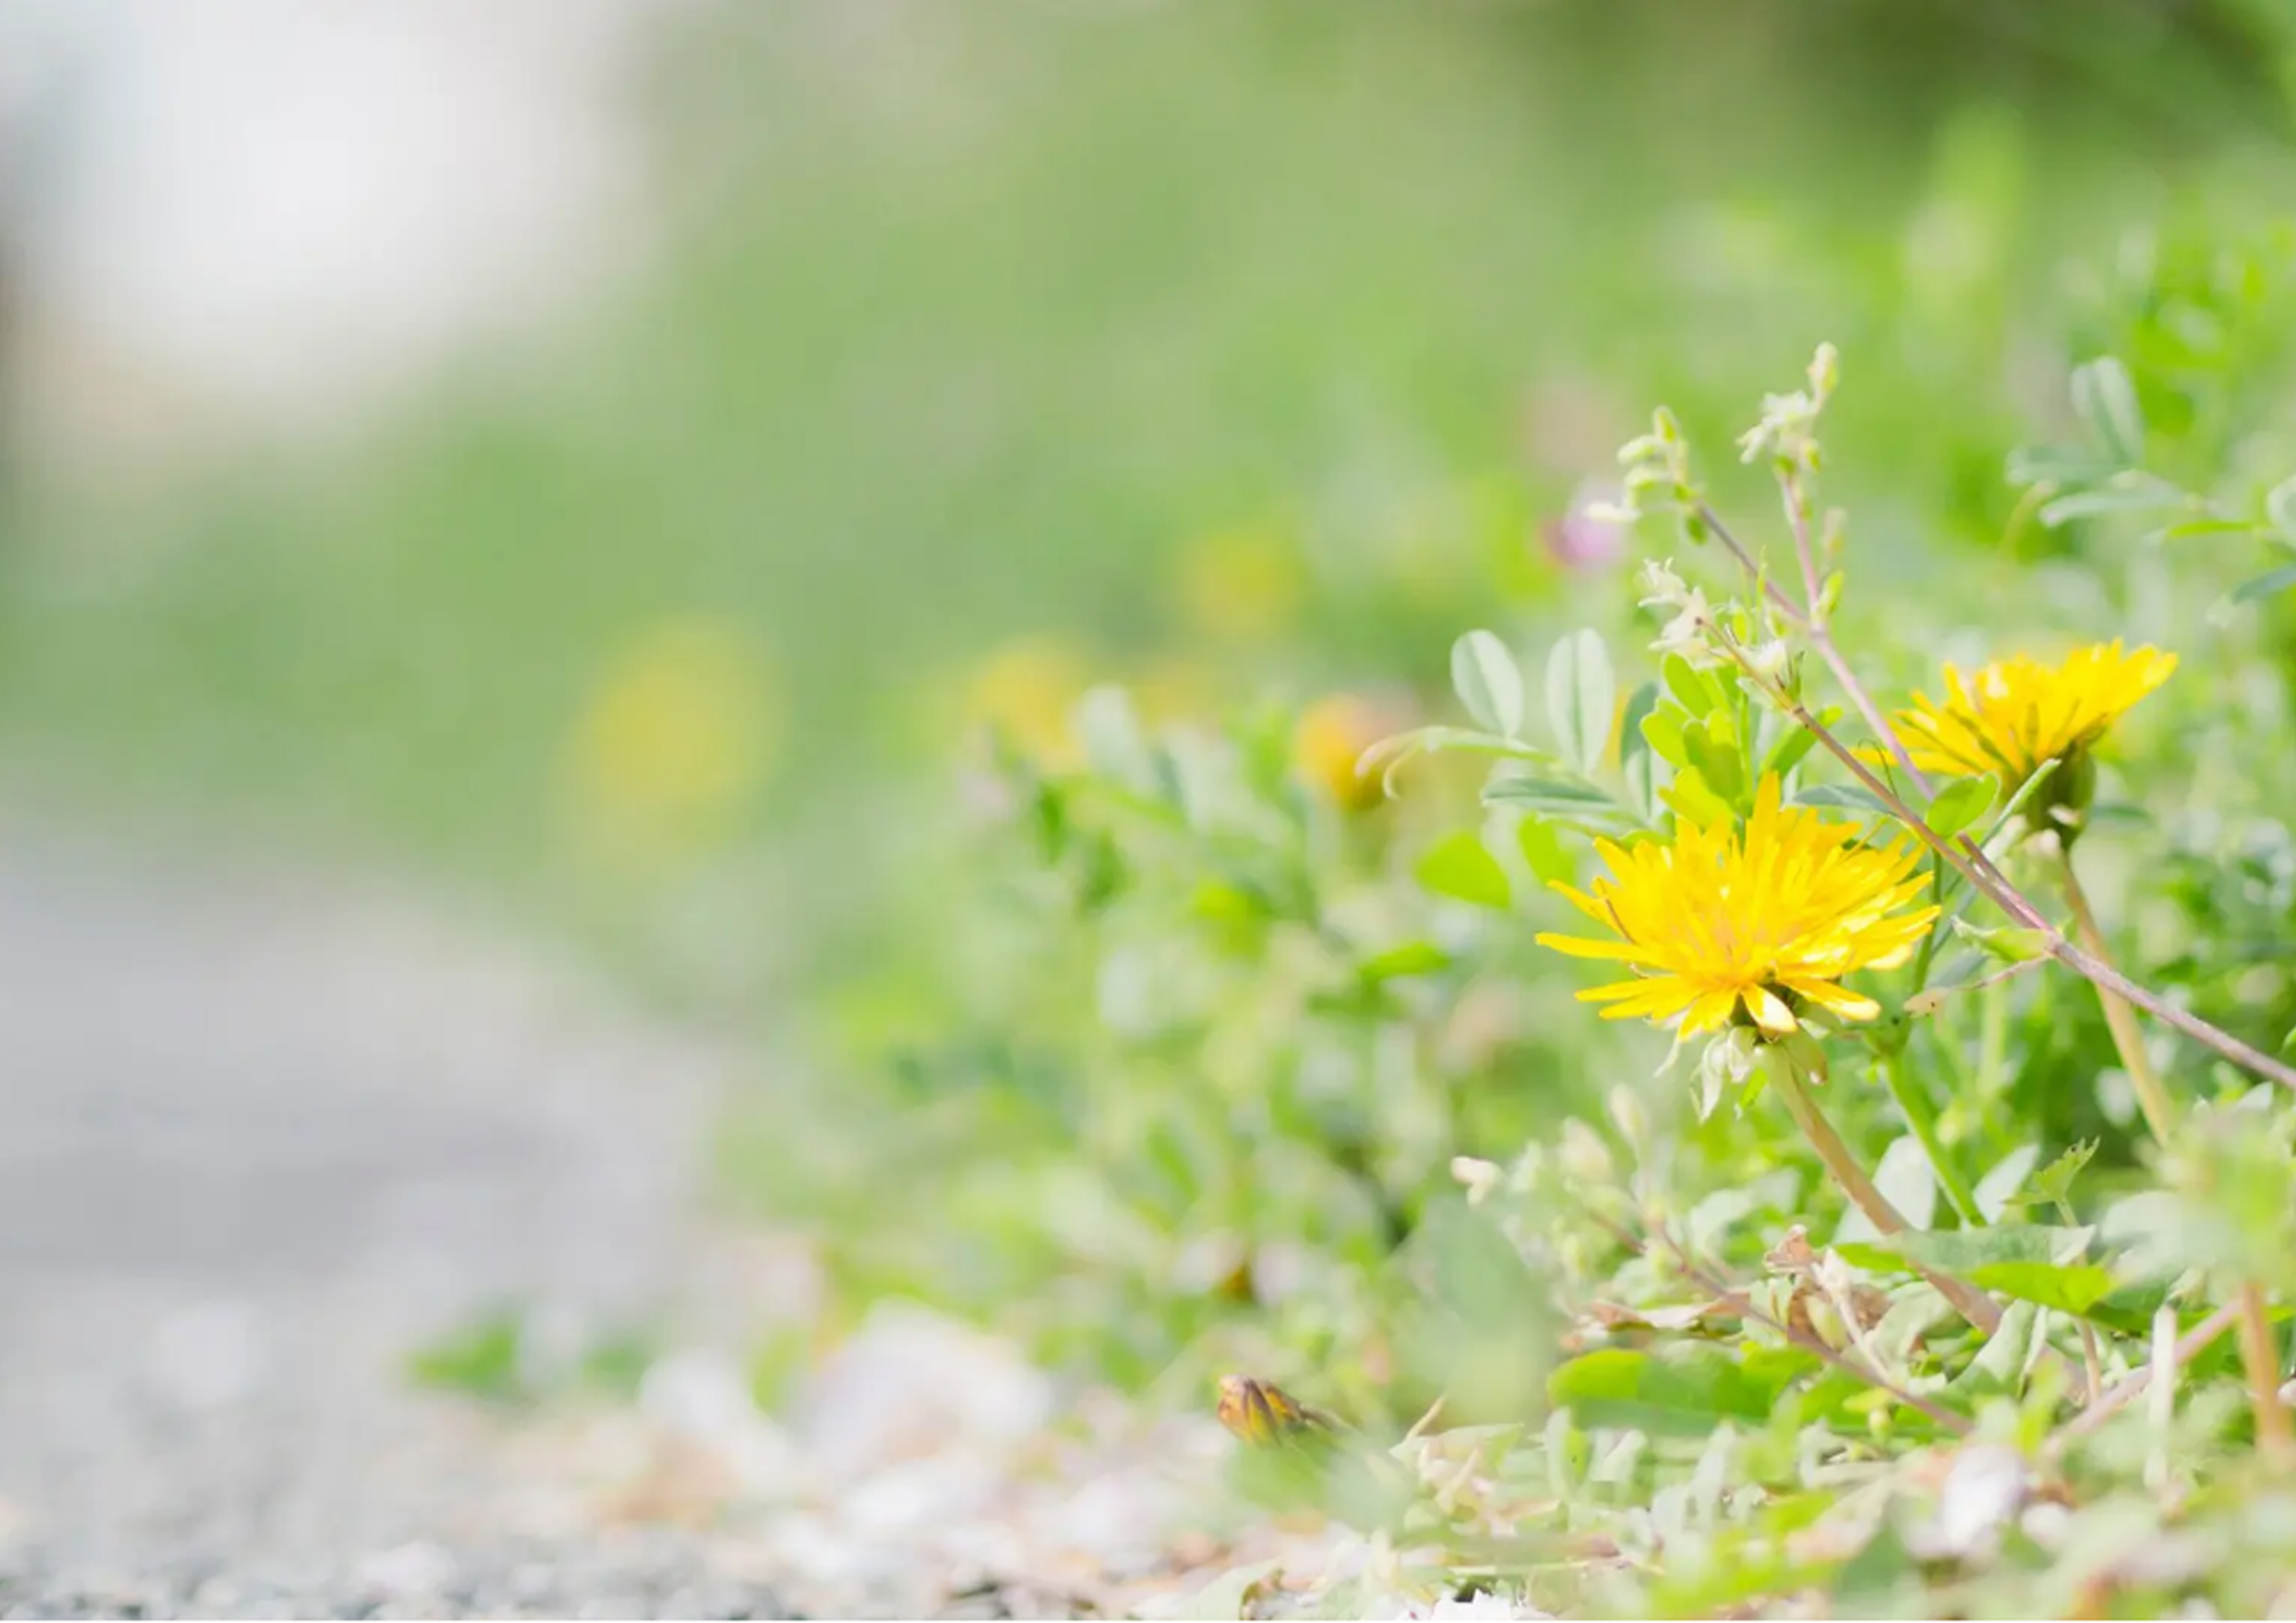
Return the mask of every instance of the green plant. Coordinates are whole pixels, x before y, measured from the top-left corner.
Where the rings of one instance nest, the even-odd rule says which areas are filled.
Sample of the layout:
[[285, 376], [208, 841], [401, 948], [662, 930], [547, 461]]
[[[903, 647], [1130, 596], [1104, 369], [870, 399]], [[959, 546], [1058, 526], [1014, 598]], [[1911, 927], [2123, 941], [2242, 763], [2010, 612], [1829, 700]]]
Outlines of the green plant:
[[[1693, 1077], [1702, 1128], [1638, 1118], [1600, 1153], [1531, 1152], [1476, 1180], [1471, 1200], [1505, 1202], [1526, 1262], [1554, 1283], [1590, 1340], [1551, 1376], [1552, 1420], [1436, 1519], [1412, 1530], [1456, 1553], [1423, 1580], [1488, 1571], [1548, 1600], [1695, 1613], [1822, 1589], [1849, 1610], [2266, 1604], [2285, 1541], [2259, 1529], [2289, 1495], [2281, 1237], [2296, 1216], [2296, 1072], [2266, 1049], [2271, 1032], [2228, 1030], [2117, 968], [2072, 862], [2097, 799], [2098, 750], [2112, 724], [2175, 668], [2153, 651], [2097, 647], [2054, 667], [2013, 660], [1950, 682], [1950, 699], [1890, 716], [1867, 690], [1832, 631], [1848, 587], [1844, 521], [1815, 509], [1818, 419], [1835, 381], [1832, 351], [1821, 351], [1806, 389], [1772, 398], [1741, 447], [1778, 482], [1789, 561], [1778, 578], [1710, 504], [1670, 417], [1623, 451], [1630, 496], [1731, 566], [1710, 589], [1660, 563], [1645, 570], [1646, 603], [1663, 611], [1662, 674], [1628, 700], [1616, 754], [1571, 759], [1570, 717], [1554, 717], [1562, 752], [1507, 749], [1483, 799], [1595, 840], [1604, 873], [1574, 898], [1602, 930], [1596, 939], [1541, 936], [1572, 953], [1620, 959], [1636, 975], [1580, 995], [1675, 1029], [1669, 1065]], [[2159, 1147], [2132, 1190], [2079, 1209], [2074, 1184], [2093, 1148], [2075, 1145], [2042, 1168], [2045, 1143], [2011, 1118], [2003, 1158], [1978, 1178], [1939, 1120], [2003, 1063], [2003, 1003], [2067, 971], [2094, 988], [2125, 1088]], [[1521, 677], [1494, 638], [1464, 640], [1462, 703], [1499, 741], [1520, 736]], [[2086, 368], [2075, 388], [2091, 430], [2128, 447], [2143, 432], [2134, 389], [2112, 362]], [[1533, 1536], [1494, 1565], [1470, 1559], [1498, 1523], [1546, 1535], [1605, 1528], [1614, 1559], [1559, 1558]], [[1767, 1178], [1717, 1183], [1693, 1152], [1720, 1119], [1756, 1141]], [[1904, 1132], [1871, 1164], [1833, 1114], [1871, 1119], [1884, 1100]], [[1972, 1037], [1947, 1014], [1970, 1001], [1988, 1006]], [[2057, 518], [2140, 515], [2138, 504], [2103, 504]], [[2169, 1069], [2151, 1045], [2163, 1029], [2182, 1039]], [[1815, 709], [1821, 668], [1841, 704]]]
[[[2061, 551], [2021, 565], [2021, 597], [1937, 572], [1927, 597], [1862, 593], [1852, 522], [1818, 500], [1832, 351], [1741, 442], [1780, 496], [1775, 551], [1707, 492], [1685, 432], [1667, 414], [1622, 454], [1628, 515], [1674, 525], [1678, 553], [1642, 575], [1656, 640], [1645, 663], [1594, 628], [1555, 635], [1533, 666], [1515, 634], [1471, 631], [1451, 651], [1459, 723], [1418, 726], [1365, 750], [1357, 773], [1396, 791], [1374, 803], [1331, 774], [1331, 738], [1266, 711], [1220, 728], [1144, 729], [1110, 689], [1079, 707], [1080, 754], [1058, 773], [1003, 756], [988, 839], [1017, 865], [976, 865], [963, 979], [905, 1064], [909, 1111], [955, 1195], [928, 1243], [905, 1225], [889, 1270], [869, 1224], [834, 1224], [851, 1288], [920, 1290], [1035, 1332], [1040, 1348], [1197, 1403], [1220, 1372], [1278, 1381], [1363, 1423], [1286, 1461], [1378, 1456], [1406, 1490], [1365, 1511], [1398, 1554], [1365, 1581], [1422, 1597], [1481, 1584], [1549, 1606], [1697, 1615], [1829, 1592], [1837, 1609], [1917, 1611], [2275, 1604], [2286, 1554], [2285, 1233], [2296, 1212], [2287, 958], [2296, 859], [2272, 808], [2294, 783], [2278, 734], [2292, 679], [2268, 593], [2242, 593], [2269, 525], [2164, 526], [2155, 502], [2079, 502], [2070, 459], [2013, 458]], [[2105, 357], [2075, 374], [2073, 429], [2092, 462], [2141, 466], [2157, 375]], [[1612, 961], [1598, 1022], [1554, 948]], [[1980, 656], [1940, 684], [1920, 670], [1945, 653]], [[2229, 487], [2194, 463], [2177, 489]]]

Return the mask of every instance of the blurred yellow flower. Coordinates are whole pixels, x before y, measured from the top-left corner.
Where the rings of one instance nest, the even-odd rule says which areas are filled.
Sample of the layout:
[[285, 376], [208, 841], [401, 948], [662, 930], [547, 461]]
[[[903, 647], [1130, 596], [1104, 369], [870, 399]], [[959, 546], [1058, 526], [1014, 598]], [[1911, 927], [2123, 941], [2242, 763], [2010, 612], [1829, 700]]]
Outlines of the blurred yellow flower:
[[2005, 792], [2014, 790], [2045, 762], [2064, 758], [2098, 739], [2118, 717], [2164, 683], [2176, 668], [2177, 657], [2146, 645], [2128, 652], [2119, 640], [2077, 650], [2053, 668], [2022, 654], [1989, 664], [1966, 678], [1954, 665], [1943, 668], [1948, 699], [1940, 704], [1916, 692], [1912, 708], [1898, 711], [1894, 722], [1914, 762], [1924, 771], [1952, 775], [1998, 775]]
[[1145, 668], [1130, 687], [1139, 717], [1150, 726], [1162, 726], [1179, 722], [1207, 719], [1215, 714], [1219, 701], [1218, 684], [1213, 672], [1201, 662], [1180, 657], [1167, 657]]
[[1239, 1374], [1229, 1374], [1218, 1380], [1216, 1414], [1222, 1425], [1241, 1440], [1259, 1447], [1316, 1432], [1330, 1433], [1336, 1430], [1333, 1421], [1320, 1411], [1300, 1403], [1277, 1386]]
[[1212, 637], [1239, 641], [1270, 635], [1288, 627], [1297, 616], [1305, 594], [1300, 561], [1293, 547], [1282, 537], [1264, 529], [1233, 529], [1212, 532], [1185, 545], [1179, 553], [1177, 583], [1180, 608], [1190, 628]]
[[1381, 774], [1357, 774], [1357, 766], [1366, 749], [1401, 730], [1406, 723], [1394, 709], [1358, 695], [1341, 693], [1328, 696], [1309, 706], [1300, 716], [1294, 732], [1293, 763], [1300, 777], [1347, 809], [1361, 811], [1376, 805], [1384, 798]]
[[1682, 1037], [1719, 1029], [1742, 1014], [1768, 1036], [1783, 1037], [1798, 1029], [1798, 1010], [1810, 1004], [1845, 1020], [1872, 1020], [1880, 1005], [1839, 983], [1857, 969], [1892, 967], [1906, 960], [1939, 911], [1935, 906], [1908, 906], [1925, 889], [1916, 848], [1864, 845], [1852, 825], [1828, 821], [1812, 810], [1782, 807], [1780, 780], [1770, 775], [1759, 786], [1755, 811], [1742, 832], [1726, 821], [1707, 828], [1683, 824], [1670, 841], [1652, 840], [1628, 848], [1595, 841], [1610, 873], [1593, 881], [1593, 897], [1559, 882], [1553, 887], [1619, 939], [1592, 939], [1541, 933], [1538, 943], [1570, 955], [1622, 961], [1636, 969], [1636, 978], [1581, 991], [1581, 1001], [1606, 1003], [1604, 1019], [1646, 1017], [1660, 1024], [1679, 1018]]
[[722, 618], [691, 616], [655, 623], [643, 630], [611, 659], [577, 723], [570, 754], [577, 796], [584, 810], [623, 833], [672, 842], [716, 832], [754, 796], [771, 758], [779, 721], [769, 674], [761, 652], [743, 628]]
[[963, 687], [962, 722], [970, 728], [991, 728], [1004, 734], [1016, 746], [1038, 762], [1057, 766], [1073, 764], [1077, 752], [1070, 713], [1090, 684], [1090, 668], [1083, 652], [1069, 642], [1054, 636], [1029, 636], [1006, 643], [978, 667]]

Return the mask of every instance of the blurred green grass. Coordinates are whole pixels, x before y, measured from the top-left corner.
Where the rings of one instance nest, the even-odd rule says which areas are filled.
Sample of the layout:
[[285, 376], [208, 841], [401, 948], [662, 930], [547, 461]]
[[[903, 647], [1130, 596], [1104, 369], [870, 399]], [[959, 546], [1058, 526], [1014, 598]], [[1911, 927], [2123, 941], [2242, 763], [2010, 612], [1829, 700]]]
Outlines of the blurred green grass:
[[[661, 868], [611, 873], [566, 826], [568, 744], [611, 663], [652, 625], [700, 612], [746, 627], [771, 678], [772, 771], [715, 847], [792, 829], [846, 843], [827, 867], [777, 866], [742, 906], [839, 911], [867, 889], [856, 808], [932, 751], [939, 701], [988, 648], [1054, 627], [1117, 663], [1194, 641], [1170, 583], [1173, 549], [1223, 526], [1275, 523], [1310, 557], [1319, 584], [1280, 657], [1226, 656], [1229, 680], [1343, 681], [1416, 668], [1466, 619], [1496, 572], [1528, 593], [1570, 589], [1535, 563], [1528, 519], [1560, 508], [1588, 463], [1541, 420], [1602, 447], [1638, 426], [1609, 403], [1666, 398], [1718, 437], [1756, 382], [1790, 378], [1819, 337], [1842, 344], [1852, 369], [1833, 442], [1850, 498], [1880, 512], [1957, 512], [1968, 540], [1991, 539], [2006, 513], [1995, 428], [2060, 386], [2059, 356], [2019, 351], [2020, 317], [2180, 193], [2259, 196], [2285, 176], [2278, 13], [2128, 4], [1784, 6], [762, 8], [714, 18], [662, 64], [677, 229], [660, 263], [542, 355], [477, 362], [372, 440], [299, 463], [253, 456], [149, 490], [43, 484], [16, 510], [0, 603], [0, 718], [16, 778], [209, 811], [413, 858], [620, 934], [665, 894]], [[1356, 568], [1429, 582], [1416, 599], [1350, 594]], [[1907, 570], [1951, 537], [1921, 535], [1885, 555]]]

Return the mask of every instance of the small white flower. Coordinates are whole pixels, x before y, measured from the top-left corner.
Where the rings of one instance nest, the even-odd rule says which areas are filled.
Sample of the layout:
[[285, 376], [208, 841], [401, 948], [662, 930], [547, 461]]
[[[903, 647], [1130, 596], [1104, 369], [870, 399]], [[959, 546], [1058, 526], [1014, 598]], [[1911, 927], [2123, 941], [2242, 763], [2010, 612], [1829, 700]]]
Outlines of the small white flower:
[[1680, 608], [1695, 594], [1674, 569], [1670, 559], [1663, 561], [1653, 560], [1644, 561], [1638, 574], [1637, 585], [1644, 594], [1640, 600], [1643, 606]]
[[1702, 668], [1719, 662], [1710, 645], [1711, 611], [1702, 591], [1693, 587], [1674, 618], [1667, 623], [1652, 646], [1661, 657], [1669, 653], [1679, 654], [1693, 665]]
[[1783, 678], [1788, 668], [1790, 656], [1786, 644], [1780, 639], [1770, 639], [1747, 651], [1747, 661], [1751, 673], [1763, 682], [1775, 683]]
[[1451, 1161], [1449, 1169], [1452, 1176], [1465, 1189], [1467, 1201], [1471, 1207], [1478, 1205], [1488, 1196], [1497, 1185], [1502, 1176], [1502, 1168], [1492, 1161], [1461, 1155]]

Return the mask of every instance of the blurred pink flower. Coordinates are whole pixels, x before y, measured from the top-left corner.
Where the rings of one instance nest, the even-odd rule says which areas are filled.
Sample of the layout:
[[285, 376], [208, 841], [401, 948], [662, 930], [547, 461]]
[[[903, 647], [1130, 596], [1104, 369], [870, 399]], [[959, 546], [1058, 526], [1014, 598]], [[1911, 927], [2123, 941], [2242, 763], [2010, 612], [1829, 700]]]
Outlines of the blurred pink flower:
[[1623, 492], [1615, 486], [1590, 480], [1581, 484], [1563, 514], [1543, 524], [1540, 534], [1549, 556], [1566, 570], [1590, 572], [1606, 570], [1618, 565], [1625, 555], [1628, 537], [1627, 524], [1603, 512], [1606, 504], [1613, 506], [1623, 503]]

